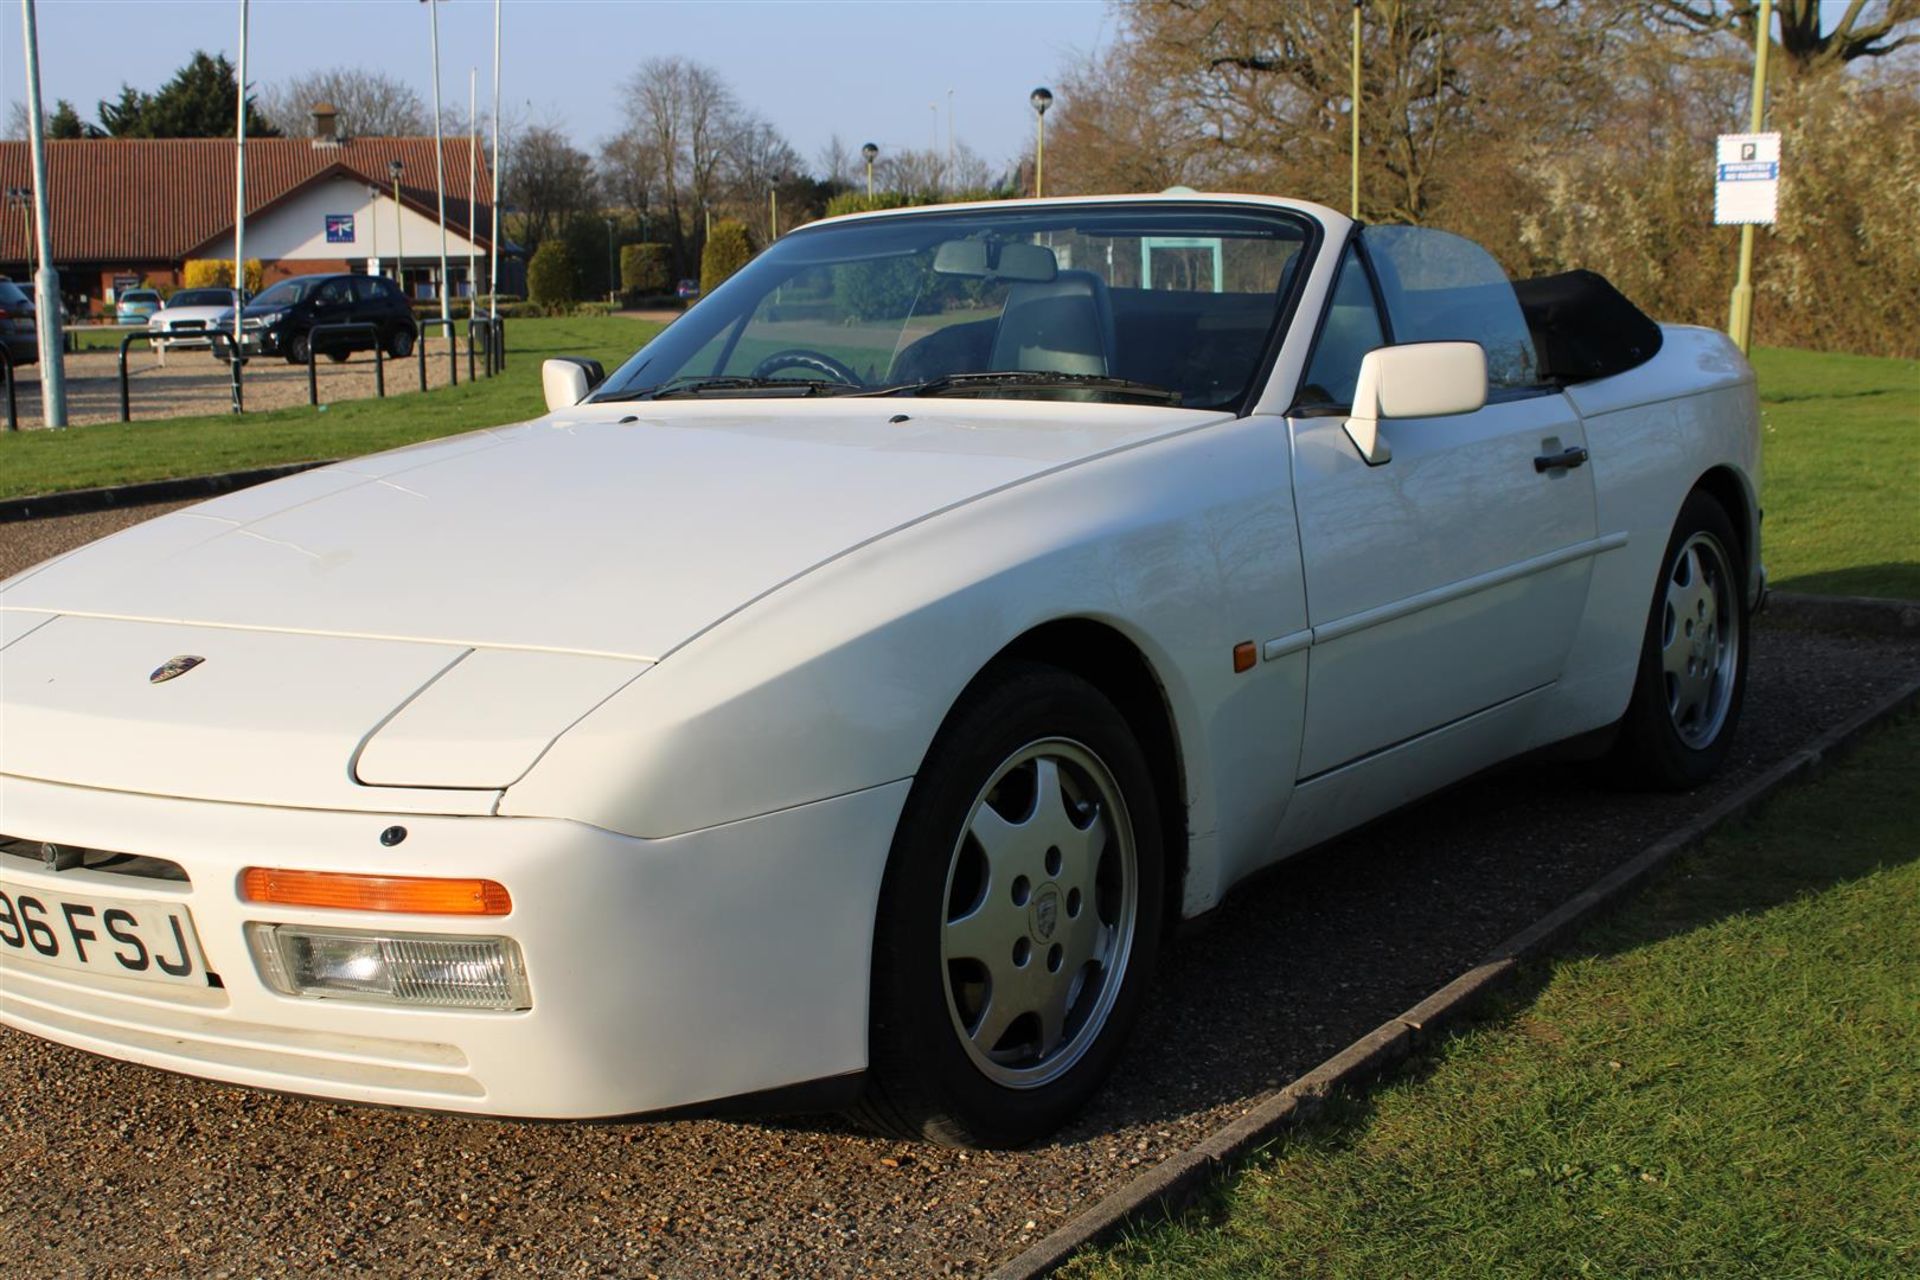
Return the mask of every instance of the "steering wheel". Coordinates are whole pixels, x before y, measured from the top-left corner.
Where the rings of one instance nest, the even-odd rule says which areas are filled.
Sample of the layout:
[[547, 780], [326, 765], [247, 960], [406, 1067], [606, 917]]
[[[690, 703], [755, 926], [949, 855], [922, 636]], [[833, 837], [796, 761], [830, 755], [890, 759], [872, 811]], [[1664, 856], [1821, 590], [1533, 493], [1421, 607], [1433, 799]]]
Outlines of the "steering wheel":
[[753, 378], [769, 378], [778, 373], [790, 369], [804, 369], [816, 374], [824, 375], [834, 381], [856, 387], [865, 385], [864, 380], [851, 368], [837, 359], [817, 351], [796, 347], [775, 352], [760, 361], [750, 372]]

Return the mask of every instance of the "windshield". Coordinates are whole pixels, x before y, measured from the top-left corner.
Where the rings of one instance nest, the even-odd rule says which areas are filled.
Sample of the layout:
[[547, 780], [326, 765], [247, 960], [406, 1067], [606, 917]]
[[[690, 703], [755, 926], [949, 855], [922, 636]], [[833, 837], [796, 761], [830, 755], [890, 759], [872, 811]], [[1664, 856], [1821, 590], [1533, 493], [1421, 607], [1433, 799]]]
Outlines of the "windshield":
[[232, 302], [232, 294], [230, 290], [218, 289], [188, 289], [176, 292], [169, 300], [169, 307], [222, 306], [230, 306]]
[[122, 301], [132, 303], [158, 302], [159, 298], [156, 291], [137, 289], [125, 292], [122, 296]]
[[263, 309], [291, 307], [301, 301], [317, 282], [310, 279], [298, 278], [284, 281], [264, 291], [252, 303], [253, 307]]
[[0, 302], [12, 305], [21, 305], [30, 304], [31, 297], [11, 281], [0, 280]]
[[1210, 409], [1239, 403], [1258, 376], [1309, 234], [1307, 221], [1286, 211], [1201, 205], [1084, 205], [1034, 209], [1011, 203], [1002, 208], [903, 215], [799, 231], [777, 242], [620, 367], [594, 399], [626, 399], [669, 394], [760, 395], [792, 381], [794, 390], [1136, 400]]

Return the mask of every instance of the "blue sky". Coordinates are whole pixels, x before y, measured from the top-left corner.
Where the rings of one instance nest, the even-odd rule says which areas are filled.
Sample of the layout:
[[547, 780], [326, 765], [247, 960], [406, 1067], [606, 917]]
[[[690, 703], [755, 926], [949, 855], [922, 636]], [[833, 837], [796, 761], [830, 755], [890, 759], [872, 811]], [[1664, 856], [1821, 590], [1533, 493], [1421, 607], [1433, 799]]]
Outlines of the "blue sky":
[[[1100, 0], [506, 0], [503, 97], [509, 105], [562, 121], [589, 148], [617, 127], [620, 83], [633, 65], [650, 56], [680, 53], [717, 67], [746, 103], [775, 122], [809, 162], [835, 131], [852, 147], [870, 139], [887, 148], [928, 145], [938, 103], [943, 146], [948, 88], [953, 90], [957, 135], [995, 165], [1019, 152], [1033, 128], [1026, 94], [1111, 35], [1113, 17]], [[200, 47], [233, 55], [237, 42], [238, 0], [37, 0], [44, 100], [69, 99], [90, 119], [97, 101], [115, 95], [123, 81], [151, 90]], [[351, 63], [403, 77], [427, 99], [432, 84], [427, 12], [417, 0], [252, 0], [249, 79], [260, 87], [311, 69]], [[441, 0], [442, 94], [465, 106], [468, 67], [480, 67], [482, 111], [488, 109], [492, 0]], [[0, 102], [21, 99], [26, 91], [20, 27], [10, 4], [0, 28]]]

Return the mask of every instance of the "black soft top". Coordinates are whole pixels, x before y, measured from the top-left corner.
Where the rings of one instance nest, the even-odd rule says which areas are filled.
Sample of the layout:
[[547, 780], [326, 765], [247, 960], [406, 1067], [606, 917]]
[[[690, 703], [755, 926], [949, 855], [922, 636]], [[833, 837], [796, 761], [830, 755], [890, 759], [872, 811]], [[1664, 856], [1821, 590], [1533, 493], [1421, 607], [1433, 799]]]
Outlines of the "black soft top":
[[1661, 328], [1598, 273], [1584, 269], [1512, 282], [1535, 345], [1543, 376], [1564, 385], [1594, 380], [1621, 373], [1647, 362], [1658, 352], [1663, 342]]

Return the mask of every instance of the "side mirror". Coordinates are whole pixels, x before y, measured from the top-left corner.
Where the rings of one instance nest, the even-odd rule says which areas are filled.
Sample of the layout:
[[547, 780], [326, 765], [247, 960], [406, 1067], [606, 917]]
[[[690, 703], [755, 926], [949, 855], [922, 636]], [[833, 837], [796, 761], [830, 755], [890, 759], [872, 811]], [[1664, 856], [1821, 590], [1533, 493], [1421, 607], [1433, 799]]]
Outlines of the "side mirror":
[[548, 411], [556, 411], [577, 405], [607, 377], [600, 361], [582, 357], [558, 357], [545, 360], [542, 366], [542, 386]]
[[1362, 358], [1351, 412], [1344, 429], [1368, 465], [1382, 465], [1391, 459], [1391, 451], [1377, 428], [1382, 420], [1447, 416], [1474, 412], [1485, 406], [1487, 383], [1485, 351], [1474, 342], [1442, 341], [1377, 348]]

